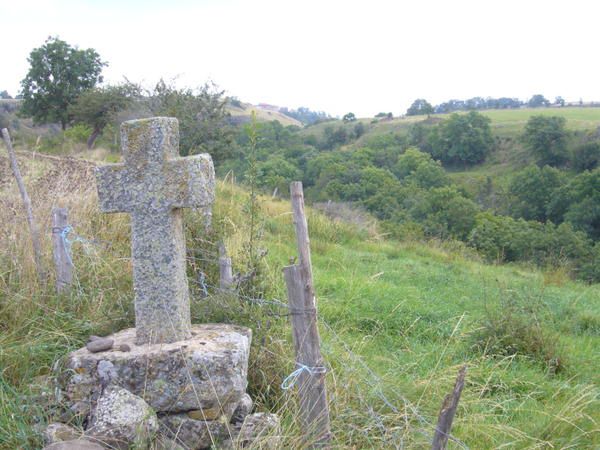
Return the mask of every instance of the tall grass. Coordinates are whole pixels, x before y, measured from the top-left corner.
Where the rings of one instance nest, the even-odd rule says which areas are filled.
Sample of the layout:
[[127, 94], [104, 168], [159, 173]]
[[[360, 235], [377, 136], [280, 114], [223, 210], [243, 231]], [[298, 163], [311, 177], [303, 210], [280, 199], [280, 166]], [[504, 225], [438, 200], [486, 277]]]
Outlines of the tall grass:
[[[467, 382], [452, 433], [471, 448], [595, 448], [600, 447], [599, 348], [600, 288], [567, 281], [547, 284], [543, 273], [516, 266], [488, 267], [465, 251], [442, 244], [384, 241], [374, 227], [359, 229], [308, 210], [323, 351], [329, 370], [327, 379], [335, 448], [428, 448], [440, 404], [451, 387], [459, 366], [468, 363]], [[133, 317], [128, 215], [99, 213], [90, 165], [77, 161], [22, 158], [23, 171], [41, 225], [46, 266], [51, 263], [50, 214], [52, 206], [66, 206], [76, 233], [91, 242], [73, 246], [76, 275], [72, 292], [59, 296], [54, 293], [52, 274], [44, 286], [37, 281], [27, 230], [15, 187], [2, 177], [0, 204], [0, 386], [0, 449], [41, 448], [39, 427], [59, 414], [50, 406], [53, 392], [46, 377], [63, 356], [82, 345], [90, 334], [103, 335], [133, 325]], [[185, 211], [193, 322], [229, 322], [251, 327], [254, 335], [249, 370], [249, 391], [260, 410], [280, 413], [283, 426], [282, 448], [301, 448], [295, 393], [280, 390], [281, 380], [295, 368], [287, 313], [275, 300], [286, 302], [281, 269], [296, 252], [289, 202], [257, 197], [264, 226], [260, 244], [269, 250], [264, 260], [260, 298], [219, 293], [212, 287], [218, 285], [216, 260], [218, 242], [223, 240], [234, 262], [234, 272], [245, 272], [244, 254], [252, 226], [247, 219], [248, 194], [229, 179], [219, 183], [211, 230], [206, 229], [206, 216], [200, 211]], [[547, 333], [568, 356], [568, 363], [562, 371], [549, 371], [544, 357], [525, 346], [511, 346], [511, 351], [482, 351], [479, 343], [496, 342], [499, 350], [511, 334], [530, 345], [536, 332], [519, 334], [495, 321], [485, 334], [488, 321], [502, 317], [508, 290], [520, 300], [514, 314], [531, 318], [527, 305], [536, 300], [540, 331]], [[203, 273], [209, 296], [203, 297], [199, 274]]]

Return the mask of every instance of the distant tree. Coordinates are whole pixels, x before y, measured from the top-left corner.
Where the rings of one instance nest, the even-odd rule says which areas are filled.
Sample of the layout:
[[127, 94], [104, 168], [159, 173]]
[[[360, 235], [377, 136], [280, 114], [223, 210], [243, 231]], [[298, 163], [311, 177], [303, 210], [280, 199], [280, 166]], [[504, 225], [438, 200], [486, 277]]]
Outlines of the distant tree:
[[69, 114], [74, 124], [86, 124], [92, 131], [87, 140], [87, 144], [88, 150], [92, 148], [96, 139], [106, 126], [116, 119], [117, 114], [132, 105], [134, 101], [141, 97], [141, 89], [137, 86], [131, 83], [115, 86], [97, 87], [83, 92], [68, 109]]
[[600, 168], [590, 171], [583, 172], [572, 179], [565, 185], [554, 192], [552, 199], [548, 207], [548, 216], [553, 222], [558, 223], [565, 221], [571, 223], [575, 229], [586, 232], [590, 237], [596, 241], [600, 241]]
[[541, 116], [531, 116], [526, 125], [522, 139], [525, 144], [537, 158], [538, 166], [549, 165], [555, 167], [563, 165], [567, 162], [569, 157], [567, 147], [568, 132], [566, 129], [566, 118], [558, 116], [547, 117], [539, 115]]
[[356, 121], [356, 117], [354, 113], [350, 112], [346, 114], [345, 114], [342, 119], [344, 123], [346, 123]]
[[407, 110], [406, 115], [410, 116], [419, 115], [429, 115], [434, 113], [434, 110], [431, 104], [424, 99], [416, 99]]
[[152, 92], [148, 93], [147, 100], [149, 111], [155, 115], [175, 116], [179, 121], [180, 137], [180, 152], [183, 156], [205, 152], [209, 153], [217, 163], [233, 155], [233, 130], [227, 122], [229, 115], [226, 108], [228, 99], [224, 96], [224, 91], [220, 90], [213, 83], [207, 83], [197, 90], [179, 89], [161, 79]]
[[511, 198], [511, 215], [528, 220], [536, 220], [542, 222], [547, 220], [547, 210], [555, 191], [565, 183], [565, 177], [562, 172], [557, 169], [547, 166], [542, 168], [532, 165], [517, 173], [510, 182], [509, 191]]
[[576, 147], [573, 152], [572, 163], [573, 167], [579, 172], [587, 170], [593, 170], [598, 167], [600, 167], [600, 142], [598, 141], [587, 142]]
[[467, 114], [453, 114], [446, 120], [432, 130], [428, 137], [428, 142], [434, 157], [447, 164], [463, 164], [470, 165], [483, 162], [494, 146], [494, 140], [491, 131], [489, 118], [475, 111], [471, 111]]
[[28, 59], [30, 66], [28, 73], [21, 83], [23, 102], [20, 113], [26, 117], [32, 117], [35, 123], [46, 123], [59, 122], [64, 130], [69, 122], [68, 108], [82, 92], [93, 87], [102, 80], [101, 72], [106, 63], [102, 62], [98, 53], [93, 49], [80, 50], [71, 46], [57, 37], [49, 37], [41, 47], [32, 50]]
[[357, 139], [363, 135], [366, 131], [365, 125], [361, 122], [357, 122], [354, 126], [353, 129], [354, 137]]
[[540, 107], [544, 106], [548, 106], [551, 104], [550, 103], [544, 96], [540, 94], [536, 94], [531, 97], [528, 102], [528, 106], [532, 108]]
[[4, 90], [0, 92], [0, 99], [12, 99], [12, 96], [5, 90]]
[[554, 104], [558, 106], [563, 107], [565, 106], [565, 101], [561, 96], [557, 96], [555, 99], [555, 103]]
[[383, 112], [379, 112], [376, 116], [375, 114], [375, 118], [380, 118], [393, 119], [393, 113], [389, 112], [387, 113]]
[[329, 120], [331, 120], [331, 116], [323, 111], [313, 111], [306, 107], [300, 107], [296, 110], [283, 107], [278, 110], [282, 113], [299, 121], [305, 125], [311, 125]]

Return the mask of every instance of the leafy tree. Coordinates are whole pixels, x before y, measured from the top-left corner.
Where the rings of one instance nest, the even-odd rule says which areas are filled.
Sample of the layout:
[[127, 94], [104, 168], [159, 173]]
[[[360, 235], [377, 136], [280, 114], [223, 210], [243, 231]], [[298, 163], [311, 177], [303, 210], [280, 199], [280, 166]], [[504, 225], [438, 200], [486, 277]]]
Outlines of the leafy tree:
[[157, 115], [174, 116], [179, 120], [180, 138], [180, 152], [183, 156], [205, 152], [210, 153], [215, 161], [219, 162], [231, 156], [233, 151], [233, 131], [227, 122], [229, 115], [226, 108], [228, 99], [224, 96], [224, 91], [219, 90], [214, 84], [207, 83], [195, 91], [187, 88], [178, 89], [161, 79], [148, 97], [148, 107], [152, 114]]
[[325, 138], [322, 144], [322, 149], [332, 149], [337, 146], [347, 143], [349, 138], [348, 133], [344, 127], [340, 126], [336, 128], [332, 126], [327, 126], [324, 130], [324, 136]]
[[572, 163], [573, 167], [579, 172], [587, 170], [593, 170], [598, 167], [600, 167], [600, 141], [594, 141], [579, 145], [573, 152]]
[[394, 174], [404, 183], [414, 185], [424, 189], [440, 187], [449, 184], [449, 180], [444, 170], [439, 162], [432, 159], [430, 155], [415, 148], [409, 148], [399, 157], [397, 162], [393, 169]]
[[535, 220], [543, 222], [547, 220], [547, 210], [549, 205], [552, 200], [554, 192], [563, 185], [565, 181], [565, 177], [562, 172], [554, 168], [547, 166], [540, 168], [534, 165], [528, 167], [516, 174], [510, 182], [509, 193], [511, 196], [511, 215], [529, 220]]
[[357, 120], [355, 114], [351, 112], [345, 114], [342, 119], [344, 123], [352, 122]]
[[289, 184], [295, 180], [301, 179], [301, 174], [297, 167], [279, 156], [276, 156], [267, 160], [267, 161], [258, 163], [257, 172], [257, 183], [259, 187], [266, 188], [272, 190], [277, 188], [280, 193], [285, 194], [289, 193]]
[[12, 99], [12, 96], [5, 90], [4, 90], [0, 92], [0, 99]]
[[354, 126], [353, 129], [354, 137], [357, 139], [363, 135], [366, 131], [365, 125], [361, 122], [357, 122]]
[[425, 232], [429, 235], [445, 239], [445, 238], [466, 239], [471, 231], [475, 224], [475, 217], [479, 210], [475, 203], [461, 195], [454, 186], [450, 186], [432, 189], [427, 191], [422, 201], [417, 202], [410, 212], [413, 218], [424, 225]]
[[101, 61], [98, 53], [93, 49], [80, 50], [57, 38], [49, 37], [42, 46], [33, 50], [28, 59], [30, 66], [28, 73], [21, 83], [23, 102], [20, 113], [26, 117], [32, 117], [36, 123], [46, 123], [59, 122], [64, 130], [69, 122], [68, 108], [82, 92], [93, 87], [102, 80], [101, 72], [106, 63]]
[[557, 96], [555, 99], [555, 103], [554, 104], [558, 106], [563, 107], [565, 106], [565, 101], [561, 96]]
[[382, 118], [389, 119], [393, 119], [393, 113], [391, 112], [386, 113], [384, 112], [379, 112], [376, 116], [375, 114], [375, 118]]
[[447, 164], [463, 164], [470, 165], [482, 162], [494, 147], [494, 140], [491, 132], [490, 119], [472, 110], [467, 114], [452, 114], [449, 118], [433, 129], [428, 139], [434, 157]]
[[557, 116], [548, 117], [539, 115], [537, 116], [531, 116], [526, 125], [522, 139], [525, 144], [532, 152], [536, 157], [539, 165], [549, 165], [554, 167], [564, 165], [568, 160], [567, 138], [569, 134], [566, 128], [566, 118]]
[[434, 113], [434, 110], [431, 104], [424, 99], [416, 99], [407, 110], [406, 115], [410, 116], [419, 115], [429, 115]]
[[97, 87], [83, 92], [68, 109], [70, 117], [75, 124], [85, 124], [92, 130], [87, 140], [87, 148], [91, 149], [96, 139], [106, 126], [115, 120], [118, 113], [126, 109], [134, 103], [141, 95], [141, 91], [139, 87], [130, 83], [116, 86]]
[[562, 187], [554, 192], [552, 199], [548, 207], [548, 217], [556, 223], [564, 222], [570, 222], [576, 230], [584, 231], [593, 239], [596, 241], [600, 240], [600, 168], [593, 171], [586, 171], [578, 175]]
[[528, 102], [528, 106], [532, 108], [542, 107], [543, 106], [548, 106], [551, 104], [550, 103], [544, 96], [540, 94], [536, 94], [531, 97]]

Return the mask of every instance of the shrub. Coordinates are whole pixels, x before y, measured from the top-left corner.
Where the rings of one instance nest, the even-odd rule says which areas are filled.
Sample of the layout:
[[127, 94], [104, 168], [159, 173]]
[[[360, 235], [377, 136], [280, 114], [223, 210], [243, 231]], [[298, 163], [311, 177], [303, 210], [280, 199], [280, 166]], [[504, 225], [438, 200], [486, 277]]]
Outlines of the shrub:
[[553, 331], [554, 326], [548, 312], [539, 299], [531, 296], [521, 296], [513, 291], [505, 291], [501, 297], [499, 306], [495, 308], [486, 307], [486, 313], [480, 324], [480, 328], [473, 336], [476, 349], [490, 355], [502, 357], [519, 355], [524, 356], [541, 365], [553, 375], [566, 369], [566, 358], [563, 348], [560, 343], [558, 334]]

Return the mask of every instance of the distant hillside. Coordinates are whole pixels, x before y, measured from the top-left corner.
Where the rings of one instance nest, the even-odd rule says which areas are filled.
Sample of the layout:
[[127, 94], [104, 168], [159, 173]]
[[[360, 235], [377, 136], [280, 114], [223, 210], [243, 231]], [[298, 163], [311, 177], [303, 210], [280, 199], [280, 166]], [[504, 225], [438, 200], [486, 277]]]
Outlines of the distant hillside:
[[252, 112], [255, 112], [257, 120], [262, 122], [275, 120], [280, 122], [284, 126], [294, 125], [300, 127], [304, 126], [301, 122], [278, 111], [278, 109], [259, 105], [252, 105], [248, 103], [236, 102], [240, 106], [234, 106], [233, 104], [229, 104], [227, 109], [230, 113], [235, 124], [250, 122]]

